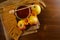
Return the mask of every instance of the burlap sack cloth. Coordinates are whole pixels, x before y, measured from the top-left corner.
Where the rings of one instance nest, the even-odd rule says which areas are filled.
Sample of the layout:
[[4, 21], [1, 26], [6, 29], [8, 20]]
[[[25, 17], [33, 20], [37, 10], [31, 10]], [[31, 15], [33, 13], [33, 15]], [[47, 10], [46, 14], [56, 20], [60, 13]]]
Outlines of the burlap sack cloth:
[[7, 34], [6, 38], [7, 36], [7, 40], [11, 40], [9, 39], [11, 38], [15, 40], [19, 40], [17, 39], [21, 36], [22, 32], [21, 30], [20, 30], [16, 27], [17, 23], [15, 15], [12, 13], [10, 15], [9, 11], [13, 9], [15, 9], [19, 6], [24, 5], [29, 5], [31, 3], [37, 3], [40, 4], [41, 2], [45, 7], [44, 3], [42, 3], [42, 1], [43, 0], [38, 1], [40, 0], [9, 0], [5, 2], [0, 4], [3, 9], [2, 18], [1, 16], [3, 26], [5, 29]]

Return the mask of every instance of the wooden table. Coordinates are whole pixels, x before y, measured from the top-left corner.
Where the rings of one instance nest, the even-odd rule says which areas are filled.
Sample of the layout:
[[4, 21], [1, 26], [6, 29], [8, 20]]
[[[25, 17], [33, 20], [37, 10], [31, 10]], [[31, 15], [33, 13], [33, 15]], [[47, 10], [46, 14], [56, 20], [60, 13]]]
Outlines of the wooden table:
[[[19, 40], [60, 40], [60, 0], [43, 0], [45, 3], [47, 7], [43, 10], [42, 11], [40, 15], [38, 17], [41, 24], [40, 26], [41, 26], [37, 33], [32, 34], [24, 36], [24, 37], [19, 38]], [[0, 25], [0, 40], [5, 40], [5, 38], [3, 34], [2, 29], [1, 22]]]

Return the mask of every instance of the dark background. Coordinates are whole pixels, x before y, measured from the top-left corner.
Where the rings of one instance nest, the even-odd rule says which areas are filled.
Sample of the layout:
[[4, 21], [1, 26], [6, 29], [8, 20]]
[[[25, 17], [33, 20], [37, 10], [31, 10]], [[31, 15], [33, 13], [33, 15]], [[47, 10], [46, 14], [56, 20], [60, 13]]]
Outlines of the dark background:
[[[25, 36], [20, 38], [19, 40], [21, 39], [22, 40], [60, 40], [60, 0], [43, 0], [45, 3], [47, 7], [43, 10], [42, 11], [40, 15], [38, 17], [41, 24], [40, 26], [41, 26], [37, 33], [32, 34], [28, 35]], [[0, 40], [5, 40], [4, 34], [2, 29], [1, 22], [0, 24]], [[0, 1], [3, 2], [1, 0]]]

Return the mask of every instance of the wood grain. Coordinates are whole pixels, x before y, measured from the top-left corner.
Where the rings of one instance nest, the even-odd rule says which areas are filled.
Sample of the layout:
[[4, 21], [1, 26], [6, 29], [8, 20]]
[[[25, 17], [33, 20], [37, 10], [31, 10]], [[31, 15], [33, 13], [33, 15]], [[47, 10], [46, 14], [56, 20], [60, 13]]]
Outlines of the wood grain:
[[[27, 35], [19, 38], [19, 40], [60, 40], [60, 0], [43, 0], [45, 3], [47, 7], [44, 10], [42, 10], [41, 14], [38, 17], [41, 24], [40, 26], [42, 27], [38, 31], [37, 33], [31, 34], [30, 35]], [[0, 35], [1, 40], [3, 40], [3, 37], [1, 37], [1, 36], [3, 36], [3, 35], [1, 35], [2, 34], [2, 32], [0, 32], [1, 33]], [[3, 30], [1, 29], [1, 31]], [[1, 25], [1, 24], [0, 25]], [[0, 26], [1, 27], [1, 26]]]
[[19, 40], [21, 39], [22, 40], [60, 40], [60, 0], [43, 0], [45, 3], [47, 7], [43, 10], [42, 11], [40, 15], [38, 17], [41, 24], [40, 26], [42, 27], [37, 31], [40, 31], [34, 34], [28, 35], [20, 38]]

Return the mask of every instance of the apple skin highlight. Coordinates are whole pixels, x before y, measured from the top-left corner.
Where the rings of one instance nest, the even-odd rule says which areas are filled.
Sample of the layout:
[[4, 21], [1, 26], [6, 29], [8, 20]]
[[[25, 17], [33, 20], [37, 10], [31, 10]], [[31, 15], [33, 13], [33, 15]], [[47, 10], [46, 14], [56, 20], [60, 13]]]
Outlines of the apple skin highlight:
[[33, 4], [31, 8], [32, 12], [33, 12], [37, 14], [37, 15], [41, 13], [41, 9], [40, 5], [35, 4], [34, 6]]

